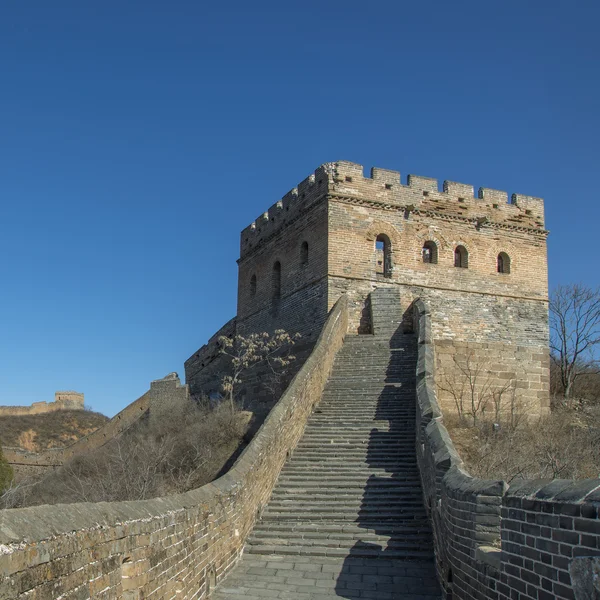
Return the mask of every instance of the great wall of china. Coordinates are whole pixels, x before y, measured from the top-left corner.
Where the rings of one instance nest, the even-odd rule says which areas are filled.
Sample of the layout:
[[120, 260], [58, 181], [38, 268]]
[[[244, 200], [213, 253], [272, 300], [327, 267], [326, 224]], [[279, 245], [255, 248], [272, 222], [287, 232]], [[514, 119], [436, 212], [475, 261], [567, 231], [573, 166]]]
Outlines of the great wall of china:
[[[489, 360], [498, 381], [515, 378], [520, 401], [533, 418], [548, 411], [547, 276], [543, 202], [533, 197], [513, 195], [483, 188], [475, 199], [472, 186], [447, 182], [439, 192], [436, 180], [412, 177], [403, 186], [398, 172], [375, 169], [365, 178], [360, 165], [340, 162], [324, 165], [242, 233], [237, 317], [225, 327], [228, 334], [282, 328], [303, 333], [309, 355], [257, 434], [226, 475], [201, 488], [180, 495], [144, 501], [53, 506], [5, 510], [0, 515], [0, 599], [96, 598], [100, 599], [183, 598], [353, 598], [564, 599], [597, 597], [600, 548], [600, 481], [485, 481], [469, 476], [445, 428], [443, 415], [453, 407], [436, 382], [453, 369], [452, 356], [475, 352]], [[186, 361], [186, 382], [193, 393], [210, 393], [221, 357], [209, 343]], [[171, 401], [187, 401], [189, 391], [173, 377], [154, 382], [133, 413], [152, 411], [152, 391], [155, 387], [154, 413], [167, 409]], [[421, 528], [410, 533], [410, 520], [421, 519]], [[420, 550], [410, 544], [412, 534], [418, 536]]]
[[0, 417], [5, 416], [12, 416], [35, 415], [64, 410], [84, 410], [84, 394], [73, 391], [57, 391], [55, 394], [55, 401], [49, 403], [44, 401], [36, 402], [29, 406], [0, 406]]

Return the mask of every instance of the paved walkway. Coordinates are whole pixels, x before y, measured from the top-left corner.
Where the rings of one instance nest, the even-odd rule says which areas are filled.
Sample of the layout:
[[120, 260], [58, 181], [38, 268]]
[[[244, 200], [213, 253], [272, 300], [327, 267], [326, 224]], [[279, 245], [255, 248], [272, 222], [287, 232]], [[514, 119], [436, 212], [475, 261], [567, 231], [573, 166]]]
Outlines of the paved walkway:
[[336, 598], [431, 600], [441, 597], [435, 574], [432, 536], [423, 501], [415, 452], [415, 383], [416, 343], [413, 335], [387, 336], [348, 336], [339, 354], [321, 401], [308, 423], [302, 440], [283, 469], [268, 505], [248, 541], [242, 560], [217, 588], [213, 600], [255, 600], [267, 598], [321, 600]]
[[440, 594], [432, 564], [384, 559], [273, 556], [247, 555], [217, 589], [213, 600], [261, 600], [271, 598], [295, 600], [330, 600], [334, 598], [365, 598], [383, 600], [401, 599], [406, 600], [425, 600], [440, 599]]

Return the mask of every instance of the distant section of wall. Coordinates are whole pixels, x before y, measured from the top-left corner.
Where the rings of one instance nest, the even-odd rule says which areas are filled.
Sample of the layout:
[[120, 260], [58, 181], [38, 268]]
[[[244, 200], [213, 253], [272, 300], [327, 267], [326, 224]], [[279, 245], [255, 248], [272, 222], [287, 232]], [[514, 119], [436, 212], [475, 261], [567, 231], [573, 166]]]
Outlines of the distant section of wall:
[[219, 582], [235, 563], [256, 520], [269, 498], [283, 464], [302, 436], [308, 418], [319, 399], [347, 329], [347, 303], [342, 297], [331, 312], [313, 352], [251, 442], [229, 472], [212, 483], [181, 495], [137, 502], [89, 503], [4, 510], [0, 522], [0, 595], [2, 599], [52, 600], [62, 598], [91, 598], [98, 600], [170, 599], [175, 598], [200, 600], [209, 597], [211, 582]]
[[593, 566], [600, 556], [600, 523], [598, 511], [600, 504], [600, 479], [583, 481], [560, 480], [513, 483], [510, 487], [503, 481], [477, 479], [468, 474], [443, 423], [442, 413], [436, 397], [434, 344], [430, 311], [422, 300], [416, 300], [414, 314], [419, 343], [417, 374], [417, 456], [426, 504], [433, 526], [438, 576], [443, 587], [445, 600], [521, 600], [584, 599], [598, 597], [580, 592], [594, 586]]
[[34, 415], [47, 413], [62, 410], [84, 410], [84, 394], [79, 392], [71, 391], [57, 391], [55, 394], [55, 401], [48, 403], [44, 401], [34, 403], [30, 406], [0, 406], [0, 416], [13, 416]]
[[29, 475], [34, 475], [59, 466], [74, 456], [99, 448], [129, 428], [150, 410], [152, 417], [159, 417], [170, 410], [172, 415], [190, 399], [187, 385], [181, 385], [177, 373], [171, 373], [162, 379], [151, 382], [150, 389], [142, 396], [133, 402], [97, 430], [81, 438], [71, 445], [65, 448], [57, 448], [38, 453], [28, 452], [18, 448], [3, 447], [4, 456], [13, 467], [18, 478]]

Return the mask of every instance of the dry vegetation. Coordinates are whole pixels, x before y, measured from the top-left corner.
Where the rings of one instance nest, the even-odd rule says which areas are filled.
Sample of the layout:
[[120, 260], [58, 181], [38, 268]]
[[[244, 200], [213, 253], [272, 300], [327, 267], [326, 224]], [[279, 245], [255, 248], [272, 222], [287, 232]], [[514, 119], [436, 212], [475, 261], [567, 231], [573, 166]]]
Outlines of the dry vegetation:
[[498, 416], [484, 412], [474, 421], [471, 417], [445, 416], [445, 423], [461, 457], [472, 475], [484, 478], [504, 479], [509, 482], [516, 478], [529, 479], [583, 479], [600, 477], [600, 375], [581, 376], [576, 391], [565, 401], [557, 366], [551, 369], [552, 388], [554, 401], [551, 414], [539, 420], [528, 421], [525, 410], [509, 411]]
[[107, 422], [108, 418], [102, 414], [86, 410], [64, 410], [34, 415], [12, 416], [0, 416], [0, 439], [5, 447], [20, 447], [33, 452], [38, 452], [45, 449], [69, 446], [80, 438], [96, 430]]
[[187, 410], [159, 422], [146, 418], [131, 429], [99, 449], [77, 457], [38, 480], [24, 481], [6, 491], [1, 499], [3, 508], [61, 503], [130, 500], [138, 500], [182, 492], [202, 485], [212, 480], [224, 469], [228, 467], [230, 461], [244, 445], [244, 437], [249, 425], [249, 413], [231, 410], [229, 406], [222, 405], [210, 410], [207, 406], [191, 405]]
[[[220, 339], [221, 352], [230, 356], [230, 372], [224, 374], [221, 382], [225, 398], [216, 407], [206, 398], [195, 398], [188, 406], [172, 410], [168, 417], [153, 418], [151, 413], [101, 448], [76, 457], [40, 479], [25, 481], [14, 484], [0, 496], [0, 508], [76, 502], [139, 500], [183, 492], [207, 484], [228, 469], [249, 439], [252, 427], [258, 425], [265, 415], [255, 415], [245, 410], [239, 392], [242, 385], [252, 379], [260, 378], [260, 385], [279, 396], [287, 373], [295, 358], [290, 352], [297, 337], [278, 329], [272, 334], [264, 333]], [[56, 420], [44, 421], [44, 443], [55, 434]], [[34, 441], [27, 437], [28, 428], [24, 426], [19, 434], [12, 434], [29, 445]]]
[[490, 374], [490, 366], [478, 360], [476, 354], [457, 360], [453, 376], [444, 378], [439, 384], [441, 390], [454, 400], [456, 414], [445, 419], [447, 428], [470, 473], [483, 478], [500, 478], [509, 482], [516, 478], [533, 479], [541, 478], [582, 479], [600, 477], [600, 362], [597, 358], [597, 350], [600, 346], [600, 289], [594, 290], [579, 284], [557, 286], [550, 299], [550, 324], [551, 342], [550, 387], [553, 401], [550, 414], [538, 420], [527, 419], [527, 407], [519, 402], [516, 380], [508, 381], [501, 388]]

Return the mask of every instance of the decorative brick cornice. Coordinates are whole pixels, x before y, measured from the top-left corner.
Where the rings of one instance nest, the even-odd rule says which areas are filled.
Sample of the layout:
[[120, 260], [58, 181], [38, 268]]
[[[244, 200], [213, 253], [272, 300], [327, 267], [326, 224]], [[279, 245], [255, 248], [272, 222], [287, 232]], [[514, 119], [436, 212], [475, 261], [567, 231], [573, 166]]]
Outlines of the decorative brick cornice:
[[522, 232], [537, 235], [541, 237], [547, 237], [549, 231], [547, 230], [490, 221], [481, 222], [481, 219], [474, 217], [465, 217], [458, 215], [452, 215], [437, 211], [426, 209], [420, 209], [412, 205], [400, 205], [363, 198], [346, 195], [331, 194], [328, 198], [334, 201], [346, 204], [360, 206], [369, 206], [393, 212], [409, 212], [419, 215], [431, 217], [445, 221], [451, 221], [467, 223], [480, 227], [485, 227]]

